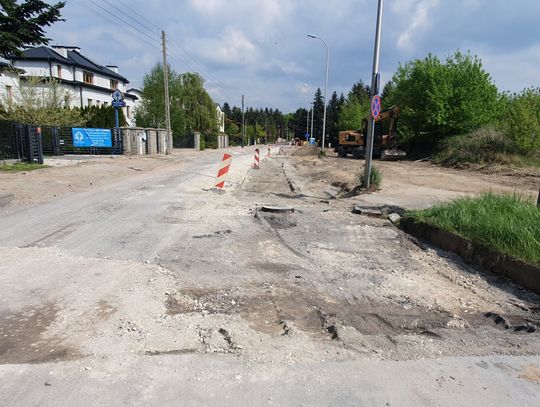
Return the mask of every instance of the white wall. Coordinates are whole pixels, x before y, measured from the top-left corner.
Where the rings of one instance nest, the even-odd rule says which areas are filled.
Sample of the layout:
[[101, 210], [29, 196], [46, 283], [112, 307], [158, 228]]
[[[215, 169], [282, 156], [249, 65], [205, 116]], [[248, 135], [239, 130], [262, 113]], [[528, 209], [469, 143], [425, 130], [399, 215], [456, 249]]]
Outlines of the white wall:
[[0, 103], [8, 102], [7, 97], [7, 87], [10, 86], [13, 90], [13, 96], [16, 101], [17, 94], [16, 94], [19, 84], [18, 75], [14, 73], [8, 72], [0, 72]]

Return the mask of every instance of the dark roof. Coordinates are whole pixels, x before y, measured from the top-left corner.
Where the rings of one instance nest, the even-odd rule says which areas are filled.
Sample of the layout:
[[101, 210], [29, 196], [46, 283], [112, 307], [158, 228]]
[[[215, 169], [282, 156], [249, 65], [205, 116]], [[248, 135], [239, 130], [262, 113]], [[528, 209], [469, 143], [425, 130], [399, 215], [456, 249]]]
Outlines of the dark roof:
[[44, 46], [40, 46], [22, 51], [21, 57], [15, 57], [14, 60], [43, 60], [59, 62], [67, 65], [80, 67], [95, 73], [100, 73], [115, 78], [129, 84], [129, 81], [124, 77], [102, 65], [96, 63], [78, 52], [69, 50], [67, 52], [67, 58], [65, 58], [60, 54], [52, 49]]

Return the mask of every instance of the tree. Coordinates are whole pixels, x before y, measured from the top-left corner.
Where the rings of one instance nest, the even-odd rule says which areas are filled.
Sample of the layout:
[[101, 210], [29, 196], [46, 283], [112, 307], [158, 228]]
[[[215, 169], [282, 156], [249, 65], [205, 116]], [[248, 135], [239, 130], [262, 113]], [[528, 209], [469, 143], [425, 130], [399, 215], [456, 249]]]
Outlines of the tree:
[[64, 0], [52, 5], [40, 0], [24, 0], [20, 4], [15, 0], [0, 0], [0, 56], [9, 59], [13, 56], [20, 54], [21, 49], [27, 46], [47, 45], [51, 39], [46, 38], [44, 28], [58, 21], [64, 21], [61, 17], [60, 11], [65, 5]]
[[197, 131], [205, 133], [209, 133], [217, 135], [217, 117], [216, 108], [211, 98], [204, 88], [204, 80], [198, 73], [183, 73], [181, 77], [182, 90], [181, 104], [183, 108], [186, 122], [186, 127], [191, 131]]
[[[113, 128], [116, 126], [115, 119], [115, 108], [110, 105], [106, 106], [102, 105], [103, 106], [94, 106], [86, 107], [82, 109], [83, 115], [89, 118], [85, 126], [91, 128]], [[119, 123], [120, 127], [128, 125], [126, 119], [122, 109], [119, 109]]]
[[339, 124], [339, 118], [342, 106], [342, 99], [338, 98], [337, 92], [334, 91], [328, 104], [327, 109], [327, 130], [328, 140], [332, 145], [336, 145], [337, 141], [337, 137], [340, 129]]
[[540, 152], [540, 88], [525, 89], [525, 90], [518, 94], [508, 95], [503, 95], [504, 105], [504, 113], [501, 118], [499, 126], [506, 136], [513, 141], [522, 154], [528, 155], [532, 155]]
[[85, 125], [90, 116], [78, 109], [69, 109], [70, 102], [77, 96], [72, 92], [54, 80], [55, 79], [31, 77], [21, 81], [12, 101], [5, 99], [0, 102], [0, 119], [12, 121], [17, 123], [44, 126], [78, 126]]
[[[314, 114], [313, 119], [313, 134], [310, 136], [315, 138], [318, 143], [322, 142], [322, 137], [323, 121], [325, 102], [320, 88], [318, 88], [314, 95], [313, 104], [313, 108], [312, 113]], [[311, 123], [310, 124], [310, 130], [311, 128]], [[311, 116], [309, 120], [311, 121]]]
[[480, 58], [458, 52], [442, 61], [437, 57], [430, 55], [421, 60], [415, 60], [399, 67], [385, 91], [388, 96], [387, 105], [394, 104], [400, 108], [400, 133], [410, 145], [419, 144], [433, 148], [441, 141], [449, 136], [466, 133], [497, 120], [501, 111], [501, 104], [497, 89], [490, 76], [483, 68]]

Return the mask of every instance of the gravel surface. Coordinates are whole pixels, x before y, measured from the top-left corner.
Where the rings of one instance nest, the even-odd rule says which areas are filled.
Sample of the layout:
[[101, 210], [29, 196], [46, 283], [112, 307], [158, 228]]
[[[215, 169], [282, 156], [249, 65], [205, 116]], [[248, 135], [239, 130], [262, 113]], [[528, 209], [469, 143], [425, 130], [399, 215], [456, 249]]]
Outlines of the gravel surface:
[[[351, 213], [355, 205], [375, 199], [395, 205], [419, 201], [419, 205], [473, 191], [471, 185], [507, 189], [503, 181], [480, 178], [465, 182], [472, 175], [429, 167], [436, 179], [422, 202], [410, 187], [394, 193], [395, 175], [408, 167], [409, 185], [418, 184], [426, 172], [414, 163], [384, 163], [387, 183], [378, 194], [332, 200], [326, 192], [334, 182], [351, 183], [353, 169], [342, 165], [353, 161], [290, 155], [291, 148], [263, 159], [260, 170], [251, 169], [253, 148], [235, 149], [226, 188], [220, 193], [211, 187], [222, 152], [184, 153], [162, 158], [104, 159], [41, 171], [20, 189], [35, 192], [26, 202], [13, 177], [3, 188], [19, 197], [17, 203], [4, 207], [0, 221], [0, 389], [6, 405], [177, 405], [180, 400], [190, 405], [466, 405], [484, 403], [491, 405], [532, 405], [538, 393], [540, 340], [538, 332], [516, 331], [504, 326], [540, 326], [539, 297], [499, 277], [481, 273], [455, 256], [415, 242], [386, 220]], [[51, 197], [41, 185], [46, 178], [59, 189], [58, 197]], [[263, 205], [295, 208], [283, 213], [259, 211]], [[78, 190], [61, 189], [59, 181], [72, 183], [79, 179]], [[99, 178], [116, 167], [115, 176]], [[96, 180], [92, 186], [82, 185], [90, 179]], [[464, 176], [462, 183], [447, 182]]]

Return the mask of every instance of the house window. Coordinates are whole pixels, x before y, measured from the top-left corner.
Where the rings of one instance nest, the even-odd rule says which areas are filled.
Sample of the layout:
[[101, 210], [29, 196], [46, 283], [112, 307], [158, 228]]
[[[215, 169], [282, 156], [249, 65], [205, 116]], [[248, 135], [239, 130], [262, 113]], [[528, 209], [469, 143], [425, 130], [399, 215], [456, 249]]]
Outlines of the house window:
[[57, 65], [57, 76], [60, 80], [62, 77], [62, 67], [61, 65]]
[[131, 113], [130, 106], [128, 106], [126, 107], [127, 111], [127, 118], [131, 118]]
[[13, 101], [13, 87], [11, 86], [6, 85], [6, 94], [8, 103], [12, 103]]
[[65, 95], [64, 97], [64, 101], [65, 107], [70, 107], [70, 97], [69, 95]]
[[83, 71], [83, 81], [88, 84], [93, 84], [93, 82], [94, 74], [86, 71]]
[[93, 106], [93, 100], [89, 98], [87, 100], [87, 106]]
[[118, 88], [118, 81], [116, 80], [110, 80], [110, 89], [115, 90]]
[[104, 106], [108, 106], [110, 104], [106, 101], [104, 101], [103, 104]]

